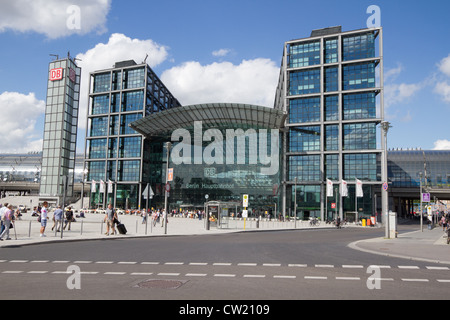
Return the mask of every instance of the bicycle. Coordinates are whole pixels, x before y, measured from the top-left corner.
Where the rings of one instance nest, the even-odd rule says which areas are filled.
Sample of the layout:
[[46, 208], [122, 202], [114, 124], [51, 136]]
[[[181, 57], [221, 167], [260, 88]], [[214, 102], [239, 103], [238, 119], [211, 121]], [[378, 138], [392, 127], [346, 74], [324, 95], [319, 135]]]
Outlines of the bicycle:
[[320, 220], [316, 219], [318, 218], [314, 218], [310, 220], [310, 226], [319, 226], [320, 224]]

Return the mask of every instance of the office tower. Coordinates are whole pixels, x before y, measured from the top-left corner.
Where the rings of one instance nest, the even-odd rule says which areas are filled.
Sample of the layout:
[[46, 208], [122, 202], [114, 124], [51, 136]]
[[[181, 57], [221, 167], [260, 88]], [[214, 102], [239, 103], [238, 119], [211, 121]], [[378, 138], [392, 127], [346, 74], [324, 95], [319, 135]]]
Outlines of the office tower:
[[[275, 108], [283, 110], [287, 113], [286, 130], [283, 135], [283, 178], [283, 209], [287, 215], [290, 211], [299, 218], [318, 217], [325, 219], [333, 219], [338, 215], [342, 218], [356, 219], [360, 215], [371, 215], [378, 211], [375, 200], [375, 190], [379, 191], [383, 182], [382, 175], [382, 159], [384, 155], [384, 139], [377, 140], [377, 135], [381, 136], [380, 124], [384, 122], [383, 83], [382, 28], [363, 29], [345, 32], [340, 26], [311, 31], [311, 37], [285, 42], [279, 81], [275, 99]], [[355, 198], [356, 179], [361, 180], [363, 187], [363, 197]], [[326, 179], [333, 181], [333, 196], [326, 197]], [[342, 183], [348, 183], [348, 197], [340, 190]]]
[[178, 102], [146, 63], [139, 64], [131, 60], [116, 63], [112, 69], [96, 71], [90, 74], [89, 109], [87, 121], [85, 169], [85, 179], [90, 185], [90, 207], [105, 207], [108, 202], [119, 208], [139, 208], [141, 204], [142, 193], [146, 185], [150, 180], [151, 145], [144, 137], [128, 126], [131, 123], [154, 113], [181, 106]]
[[[71, 197], [73, 194], [73, 186], [77, 135], [79, 100], [81, 69], [76, 64], [69, 54], [67, 58], [61, 59], [58, 58], [49, 64], [49, 71], [44, 133], [42, 164], [40, 187], [40, 196], [42, 200], [46, 200], [55, 203], [61, 203], [64, 196]], [[63, 191], [66, 186], [66, 192]]]

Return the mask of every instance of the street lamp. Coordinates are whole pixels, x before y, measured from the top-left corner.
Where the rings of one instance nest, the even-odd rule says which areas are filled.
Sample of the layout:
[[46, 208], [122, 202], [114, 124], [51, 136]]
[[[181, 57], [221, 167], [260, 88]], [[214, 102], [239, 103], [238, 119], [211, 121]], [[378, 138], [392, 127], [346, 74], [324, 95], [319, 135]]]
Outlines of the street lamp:
[[385, 219], [385, 237], [389, 239], [390, 237], [389, 215], [388, 214], [388, 183], [387, 160], [387, 135], [388, 131], [391, 127], [390, 123], [386, 121], [380, 122], [382, 134], [382, 141], [381, 139], [383, 154], [381, 167], [382, 171], [382, 180], [383, 182], [381, 190], [382, 210], [382, 214]]
[[167, 234], [167, 222], [168, 210], [167, 212], [168, 192], [167, 188], [168, 184], [168, 180], [169, 162], [170, 150], [172, 146], [171, 142], [167, 142], [165, 143], [165, 147], [167, 150], [166, 169], [166, 176], [165, 193], [165, 204], [164, 209], [165, 211], [164, 220], [165, 234]]

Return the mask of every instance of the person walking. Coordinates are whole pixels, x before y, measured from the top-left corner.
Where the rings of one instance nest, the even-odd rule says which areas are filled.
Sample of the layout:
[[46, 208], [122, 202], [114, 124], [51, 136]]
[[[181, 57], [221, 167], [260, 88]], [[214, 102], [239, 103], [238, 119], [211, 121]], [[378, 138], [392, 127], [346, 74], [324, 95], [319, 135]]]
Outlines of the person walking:
[[56, 231], [59, 232], [60, 230], [60, 226], [62, 226], [63, 212], [60, 205], [59, 205], [55, 211], [53, 217], [55, 223], [54, 224], [52, 228], [52, 232], [56, 226]]
[[[105, 235], [109, 235], [109, 232], [111, 235], [115, 234], [115, 220], [118, 219], [115, 210], [113, 209], [111, 204], [108, 204], [108, 208], [106, 210], [106, 214], [104, 220], [107, 224], [107, 230], [105, 234]], [[111, 229], [111, 234], [110, 232]]]
[[8, 209], [8, 204], [7, 202], [1, 207], [0, 208], [0, 234], [4, 231], [5, 227], [3, 222], [2, 219], [2, 218], [4, 214]]
[[64, 227], [64, 231], [66, 228], [68, 224], [68, 228], [69, 232], [71, 228], [71, 223], [73, 220], [73, 211], [72, 211], [70, 206], [69, 206], [67, 211], [66, 212], [66, 219]]
[[41, 209], [41, 213], [40, 217], [41, 221], [40, 236], [41, 237], [46, 237], [45, 233], [45, 229], [47, 224], [48, 216], [48, 203], [49, 202], [45, 201]]
[[3, 238], [6, 234], [6, 240], [11, 240], [11, 238], [9, 236], [9, 232], [11, 225], [12, 221], [14, 220], [13, 207], [12, 205], [9, 205], [6, 210], [2, 217], [2, 221], [3, 221], [5, 227], [4, 231], [0, 234], [0, 241], [3, 241]]

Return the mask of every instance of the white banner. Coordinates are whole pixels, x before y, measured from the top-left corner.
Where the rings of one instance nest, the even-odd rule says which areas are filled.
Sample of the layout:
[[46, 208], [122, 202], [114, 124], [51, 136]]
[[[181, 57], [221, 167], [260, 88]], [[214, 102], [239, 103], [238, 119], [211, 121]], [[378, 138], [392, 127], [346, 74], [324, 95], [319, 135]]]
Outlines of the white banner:
[[109, 194], [113, 193], [113, 183], [110, 179], [108, 182], [108, 192]]
[[91, 192], [94, 193], [96, 192], [96, 181], [94, 180], [92, 180], [91, 188]]
[[106, 192], [105, 191], [105, 184], [103, 180], [101, 180], [100, 183], [100, 188], [99, 192], [102, 193]]
[[342, 180], [340, 187], [341, 198], [342, 197], [346, 197], [348, 196], [348, 192], [347, 183], [345, 180]]
[[357, 179], [356, 180], [356, 197], [361, 197], [365, 196], [363, 194], [362, 184], [362, 181], [361, 181]]
[[333, 182], [331, 180], [327, 179], [327, 186], [326, 191], [327, 197], [333, 197]]

